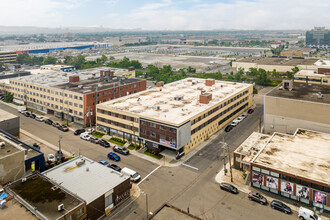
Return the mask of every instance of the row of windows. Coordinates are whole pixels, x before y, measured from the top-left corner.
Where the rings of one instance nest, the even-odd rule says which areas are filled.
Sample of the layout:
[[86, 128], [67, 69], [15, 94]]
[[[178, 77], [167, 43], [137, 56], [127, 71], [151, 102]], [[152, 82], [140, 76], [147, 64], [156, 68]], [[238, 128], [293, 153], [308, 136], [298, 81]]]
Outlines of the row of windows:
[[[29, 85], [22, 83], [14, 81], [15, 82], [11, 81], [11, 85], [12, 84], [28, 88], [49, 93], [50, 94], [58, 95], [75, 99], [83, 100], [83, 97], [81, 96], [74, 95], [66, 93], [64, 93], [57, 91], [53, 91], [53, 90], [40, 87]], [[21, 89], [13, 87], [12, 89], [15, 90], [22, 92], [24, 92], [24, 89]]]
[[248, 93], [248, 90], [245, 91], [239, 94], [227, 101], [220, 105], [216, 107], [204, 114], [195, 119], [191, 122], [191, 126], [192, 125], [200, 121], [209, 115], [210, 115], [215, 112], [236, 100], [244, 95]]
[[108, 115], [114, 117], [130, 121], [138, 122], [138, 118], [136, 118], [120, 114], [108, 111], [101, 109], [98, 108], [97, 111], [99, 113]]
[[[152, 131], [147, 131], [143, 129], [140, 130], [142, 131], [140, 131], [142, 135], [147, 135], [153, 138], [156, 138], [157, 136], [156, 132]], [[176, 139], [172, 137], [169, 137], [163, 134], [159, 134], [159, 139], [170, 141], [170, 142], [175, 143], [176, 141]]]
[[[295, 80], [310, 81], [317, 82], [321, 82], [322, 80], [322, 79], [307, 78], [295, 77], [294, 78]], [[324, 84], [325, 83], [328, 83], [328, 80], [324, 79], [323, 80]]]
[[[206, 122], [202, 124], [196, 128], [191, 131], [191, 134], [193, 134], [200, 130], [217, 119], [231, 110], [242, 103], [246, 101], [247, 101], [248, 97], [245, 97], [245, 98], [236, 103], [223, 111], [210, 119]], [[227, 120], [247, 106], [248, 105], [246, 102], [246, 104], [242, 106], [229, 115], [225, 118], [220, 121], [219, 124], [219, 125]]]
[[[105, 96], [117, 93], [118, 91], [119, 90], [116, 89], [112, 90], [108, 92], [101, 92], [97, 93], [97, 97]], [[120, 87], [120, 92], [124, 91], [124, 89], [127, 90], [130, 88], [130, 89], [140, 87], [140, 84], [132, 84], [132, 85]], [[138, 92], [135, 89], [134, 93]], [[94, 98], [96, 97], [94, 96], [93, 96]]]
[[143, 126], [147, 126], [155, 128], [158, 128], [162, 130], [167, 131], [167, 127], [168, 129], [168, 131], [172, 133], [176, 133], [176, 129], [174, 128], [164, 126], [164, 125], [157, 124], [152, 122], [141, 121], [141, 123]]
[[117, 122], [110, 120], [100, 117], [97, 117], [97, 120], [103, 122], [116, 126], [121, 127], [126, 129], [131, 130], [135, 132], [139, 131], [138, 130], [138, 128], [136, 127], [125, 124], [118, 122]]

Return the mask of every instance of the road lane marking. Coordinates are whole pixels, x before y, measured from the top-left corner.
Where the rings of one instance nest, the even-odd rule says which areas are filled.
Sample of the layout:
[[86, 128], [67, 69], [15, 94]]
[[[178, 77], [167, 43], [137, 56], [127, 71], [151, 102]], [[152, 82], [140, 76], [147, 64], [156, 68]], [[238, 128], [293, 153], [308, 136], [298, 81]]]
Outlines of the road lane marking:
[[143, 181], [156, 171], [162, 166], [160, 165], [152, 171], [144, 178], [140, 181], [137, 185], [141, 184]]
[[183, 165], [190, 168], [197, 170], [200, 170], [196, 167], [194, 167], [187, 164], [182, 163], [182, 165]]

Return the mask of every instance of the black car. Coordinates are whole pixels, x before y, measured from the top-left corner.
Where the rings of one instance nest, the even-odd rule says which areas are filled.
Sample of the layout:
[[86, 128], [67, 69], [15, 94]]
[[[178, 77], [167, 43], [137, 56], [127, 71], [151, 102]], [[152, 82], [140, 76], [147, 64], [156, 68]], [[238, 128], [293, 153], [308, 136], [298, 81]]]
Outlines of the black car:
[[100, 139], [98, 143], [99, 144], [102, 146], [107, 148], [110, 147], [110, 144], [106, 141], [102, 139]]
[[64, 132], [65, 132], [69, 131], [68, 127], [64, 125], [61, 125], [57, 127], [58, 129]]
[[51, 125], [53, 124], [53, 121], [49, 119], [46, 119], [45, 122], [46, 124]]
[[252, 114], [254, 111], [254, 109], [249, 109], [248, 112], [248, 114]]
[[232, 130], [233, 128], [233, 126], [232, 125], [228, 125], [225, 129], [225, 132], [228, 132]]
[[110, 166], [109, 167], [116, 171], [121, 172], [121, 168], [115, 164], [110, 164]]
[[238, 189], [234, 186], [228, 183], [223, 182], [221, 183], [220, 184], [220, 189], [236, 194], [238, 194]]
[[263, 196], [260, 194], [255, 192], [251, 192], [248, 194], [248, 198], [252, 201], [255, 201], [261, 204], [266, 205], [267, 203], [267, 199]]
[[39, 150], [40, 150], [40, 146], [38, 144], [34, 143], [33, 146], [34, 147], [38, 149]]
[[116, 144], [113, 148], [114, 152], [116, 152], [124, 155], [128, 155], [129, 154], [129, 150], [127, 148], [117, 145]]
[[90, 137], [89, 141], [93, 143], [98, 144], [99, 143], [99, 139], [95, 137]]
[[292, 213], [291, 208], [286, 205], [283, 203], [279, 201], [275, 200], [274, 199], [271, 203], [271, 207], [274, 209], [281, 211], [287, 214], [291, 214]]
[[33, 119], [37, 118], [36, 117], [36, 115], [32, 113], [31, 113], [29, 117]]
[[24, 112], [24, 114], [26, 117], [30, 117], [31, 113], [29, 112]]
[[74, 134], [75, 135], [80, 135], [80, 134], [85, 132], [85, 129], [79, 129], [75, 131]]

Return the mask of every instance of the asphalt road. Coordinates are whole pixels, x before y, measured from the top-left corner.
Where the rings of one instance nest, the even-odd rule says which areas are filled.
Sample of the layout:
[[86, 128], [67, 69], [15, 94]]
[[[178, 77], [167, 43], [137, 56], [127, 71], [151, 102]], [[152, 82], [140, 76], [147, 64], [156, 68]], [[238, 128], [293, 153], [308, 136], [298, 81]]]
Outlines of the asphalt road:
[[0, 108], [13, 114], [20, 116], [20, 128], [58, 147], [59, 136], [62, 136], [61, 144], [62, 148], [69, 152], [75, 153], [75, 155], [80, 154], [85, 156], [93, 160], [98, 161], [102, 159], [106, 160], [110, 163], [114, 163], [121, 167], [128, 167], [138, 172], [141, 176], [143, 178], [159, 165], [157, 165], [133, 155], [124, 156], [126, 155], [120, 155], [121, 161], [117, 162], [107, 159], [107, 155], [113, 148], [105, 148], [99, 145], [80, 139], [79, 135], [75, 136], [72, 131], [67, 132], [63, 132], [52, 126], [35, 120], [31, 118], [26, 117], [18, 112], [17, 110], [10, 107], [0, 102]]

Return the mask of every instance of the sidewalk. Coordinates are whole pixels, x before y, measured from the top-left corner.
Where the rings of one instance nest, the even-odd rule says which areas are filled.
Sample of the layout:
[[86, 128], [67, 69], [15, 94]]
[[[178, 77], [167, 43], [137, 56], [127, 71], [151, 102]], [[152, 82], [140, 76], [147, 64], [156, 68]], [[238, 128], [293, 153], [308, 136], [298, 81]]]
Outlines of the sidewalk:
[[[282, 201], [286, 203], [292, 210], [292, 211], [299, 212], [300, 207], [299, 203], [281, 196], [273, 194], [269, 192], [247, 185], [244, 184], [244, 180], [242, 176], [243, 171], [242, 171], [232, 168], [233, 179], [233, 183], [232, 184], [240, 191], [246, 193], [248, 193], [252, 191], [261, 193], [267, 200], [269, 202], [270, 202], [275, 199], [276, 200]], [[224, 182], [231, 183], [231, 180], [229, 167], [229, 163], [226, 164], [227, 172], [225, 176], [224, 172], [224, 168], [219, 171], [215, 177], [215, 181], [218, 183]], [[328, 214], [326, 213], [321, 213], [323, 214], [318, 214], [322, 219], [323, 220], [330, 220]]]

